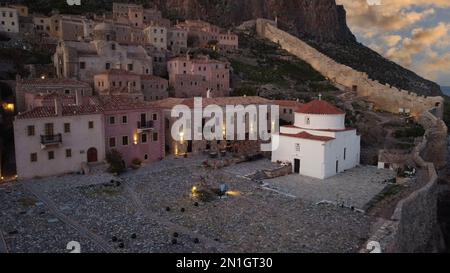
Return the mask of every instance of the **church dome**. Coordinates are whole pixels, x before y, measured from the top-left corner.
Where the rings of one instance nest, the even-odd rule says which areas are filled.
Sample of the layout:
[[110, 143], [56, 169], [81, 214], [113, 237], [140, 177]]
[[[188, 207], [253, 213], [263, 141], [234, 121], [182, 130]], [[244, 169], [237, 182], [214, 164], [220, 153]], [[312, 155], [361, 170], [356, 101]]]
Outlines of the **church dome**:
[[318, 130], [345, 130], [345, 112], [333, 105], [325, 101], [321, 100], [315, 100], [301, 106], [296, 110], [295, 115], [295, 121], [294, 125], [300, 128]]
[[296, 111], [296, 113], [306, 114], [327, 115], [340, 115], [345, 114], [342, 110], [327, 102], [322, 100], [314, 100], [310, 102], [299, 107]]

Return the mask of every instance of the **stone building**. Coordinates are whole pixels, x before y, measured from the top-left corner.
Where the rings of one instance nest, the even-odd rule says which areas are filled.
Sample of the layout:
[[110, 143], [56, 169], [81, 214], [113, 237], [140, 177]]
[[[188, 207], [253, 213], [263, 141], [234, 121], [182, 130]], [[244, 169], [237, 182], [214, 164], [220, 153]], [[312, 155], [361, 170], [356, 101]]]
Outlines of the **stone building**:
[[358, 165], [360, 161], [360, 138], [355, 129], [345, 127], [345, 112], [339, 109], [327, 102], [320, 100], [315, 100], [298, 108], [295, 113], [295, 121], [294, 125], [280, 127], [280, 133], [272, 135], [275, 145], [272, 152], [272, 161], [276, 162], [280, 161], [292, 164], [293, 172], [299, 174], [320, 179], [324, 179], [335, 175]]
[[[232, 136], [231, 130], [227, 130], [225, 123], [222, 129], [225, 140], [219, 141], [197, 140], [194, 139], [195, 130], [194, 123], [194, 116], [196, 111], [193, 98], [186, 99], [178, 98], [167, 98], [167, 99], [156, 101], [151, 104], [162, 109], [163, 113], [165, 136], [165, 147], [166, 153], [178, 156], [188, 153], [198, 154], [207, 151], [218, 151], [227, 148], [235, 153], [243, 156], [256, 154], [260, 152], [260, 141], [249, 140], [249, 134], [255, 128], [251, 128], [249, 124], [249, 117], [243, 112], [239, 112], [245, 118], [247, 123], [243, 132], [238, 132], [237, 123], [233, 122], [235, 128]], [[219, 97], [215, 98], [204, 98], [202, 101], [202, 112], [208, 105], [216, 105], [222, 108], [225, 116], [226, 114], [225, 109], [227, 105], [236, 106], [241, 106], [245, 107], [249, 105], [272, 105], [272, 101], [259, 97]], [[174, 106], [184, 105], [191, 109], [192, 118], [187, 121], [191, 134], [191, 140], [186, 140], [187, 134], [186, 130], [179, 132], [178, 137], [181, 141], [176, 141], [172, 136], [171, 131], [174, 124], [178, 118], [171, 117], [171, 112]], [[209, 119], [202, 118], [202, 127], [203, 129]], [[270, 118], [266, 127], [271, 130]], [[246, 140], [237, 140], [239, 134]], [[235, 113], [233, 120], [236, 120], [240, 117]], [[222, 117], [226, 121], [226, 116]], [[227, 142], [226, 138], [230, 139]]]
[[127, 3], [113, 3], [113, 18], [115, 19], [124, 18], [128, 20], [132, 26], [141, 28], [144, 27], [144, 9], [142, 5], [131, 4]]
[[172, 27], [168, 29], [167, 46], [168, 50], [169, 50], [175, 54], [178, 54], [186, 51], [187, 50], [187, 46], [188, 32], [185, 30], [181, 28], [176, 27]]
[[149, 45], [150, 44], [159, 50], [164, 51], [162, 50], [167, 50], [167, 39], [168, 35], [167, 28], [163, 26], [155, 25], [151, 25], [144, 29], [144, 33], [146, 37], [146, 41]]
[[203, 21], [199, 20], [187, 20], [184, 22], [180, 23], [175, 26], [188, 32], [188, 37], [191, 43], [189, 46], [196, 47], [213, 47], [217, 46], [219, 49], [230, 50], [237, 49], [239, 41], [238, 40], [238, 36], [234, 34], [229, 31], [224, 31], [219, 27]]
[[168, 80], [167, 80], [163, 78], [152, 75], [141, 75], [142, 92], [144, 96], [144, 100], [149, 101], [161, 100], [169, 97], [168, 88]]
[[98, 74], [94, 75], [94, 88], [97, 94], [101, 96], [106, 96], [117, 95], [129, 97], [134, 99], [143, 100], [144, 97], [142, 91], [141, 76], [137, 74], [125, 70], [117, 69], [110, 69]]
[[279, 105], [279, 113], [281, 123], [294, 124], [295, 118], [295, 113], [299, 108], [303, 104], [298, 101], [290, 100], [276, 100], [272, 102], [276, 103], [275, 104]]
[[0, 32], [13, 33], [19, 33], [19, 13], [17, 9], [11, 6], [0, 6]]
[[153, 74], [153, 66], [152, 59], [142, 46], [120, 44], [114, 40], [114, 31], [107, 23], [100, 26], [96, 26], [94, 32], [94, 41], [90, 42], [85, 42], [63, 41], [59, 42], [54, 55], [53, 62], [59, 78], [75, 78], [84, 81], [93, 83], [94, 75], [110, 69], [120, 69], [135, 73], [139, 75], [149, 75]]
[[43, 94], [49, 94], [54, 93], [62, 95], [74, 95], [78, 92], [82, 96], [92, 96], [93, 92], [92, 88], [89, 84], [77, 80], [67, 79], [17, 79], [16, 84], [16, 95], [15, 93], [17, 111], [22, 112], [27, 110], [26, 95], [27, 93], [29, 98], [34, 94], [38, 95]]
[[201, 56], [196, 58], [192, 58], [187, 54], [186, 56], [174, 58], [168, 61], [169, 85], [174, 89], [176, 97], [189, 98], [189, 97], [200, 96], [205, 97], [208, 90], [211, 92], [213, 97], [219, 97], [228, 96], [230, 91], [230, 68], [229, 63], [211, 59], [207, 56]]

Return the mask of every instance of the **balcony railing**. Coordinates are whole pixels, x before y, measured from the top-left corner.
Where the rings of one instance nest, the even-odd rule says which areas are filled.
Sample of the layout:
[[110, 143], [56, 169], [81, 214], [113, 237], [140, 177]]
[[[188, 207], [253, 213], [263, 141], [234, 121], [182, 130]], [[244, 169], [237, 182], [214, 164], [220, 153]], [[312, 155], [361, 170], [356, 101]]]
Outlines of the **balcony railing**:
[[152, 121], [141, 122], [139, 121], [137, 125], [137, 128], [143, 130], [149, 129], [153, 129], [154, 127], [154, 122]]
[[62, 136], [61, 134], [57, 134], [55, 135], [41, 135], [41, 144], [44, 145], [48, 145], [61, 144], [62, 142]]

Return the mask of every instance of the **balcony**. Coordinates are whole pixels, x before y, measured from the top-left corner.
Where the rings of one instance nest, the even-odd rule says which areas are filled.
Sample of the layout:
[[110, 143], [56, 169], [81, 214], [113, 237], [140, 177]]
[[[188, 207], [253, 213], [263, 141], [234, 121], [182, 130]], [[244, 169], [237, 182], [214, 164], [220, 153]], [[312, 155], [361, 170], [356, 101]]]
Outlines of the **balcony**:
[[61, 134], [58, 134], [54, 135], [41, 135], [41, 146], [43, 149], [48, 147], [62, 144], [62, 136]]
[[139, 134], [140, 133], [144, 132], [142, 131], [147, 131], [155, 129], [154, 128], [154, 122], [152, 121], [148, 121], [144, 122], [138, 122], [137, 126]]

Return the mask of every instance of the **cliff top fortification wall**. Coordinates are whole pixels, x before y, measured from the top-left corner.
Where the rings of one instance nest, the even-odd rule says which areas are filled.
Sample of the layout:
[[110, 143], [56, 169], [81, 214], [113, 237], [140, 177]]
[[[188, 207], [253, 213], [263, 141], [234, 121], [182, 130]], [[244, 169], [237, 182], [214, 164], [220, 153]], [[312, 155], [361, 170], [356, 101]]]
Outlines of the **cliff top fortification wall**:
[[440, 96], [432, 97], [421, 96], [409, 91], [398, 89], [389, 85], [382, 84], [375, 80], [369, 78], [367, 74], [337, 62], [317, 50], [293, 35], [279, 29], [274, 21], [263, 19], [256, 19], [256, 28], [258, 35], [280, 45], [280, 47], [308, 63], [315, 69], [331, 81], [337, 87], [346, 91], [351, 91], [356, 92], [358, 96], [365, 97], [368, 101], [373, 102], [376, 108], [393, 113], [406, 112], [410, 112], [412, 116], [417, 118], [426, 111], [432, 108], [436, 108], [436, 116], [442, 118], [443, 112], [444, 99]]

